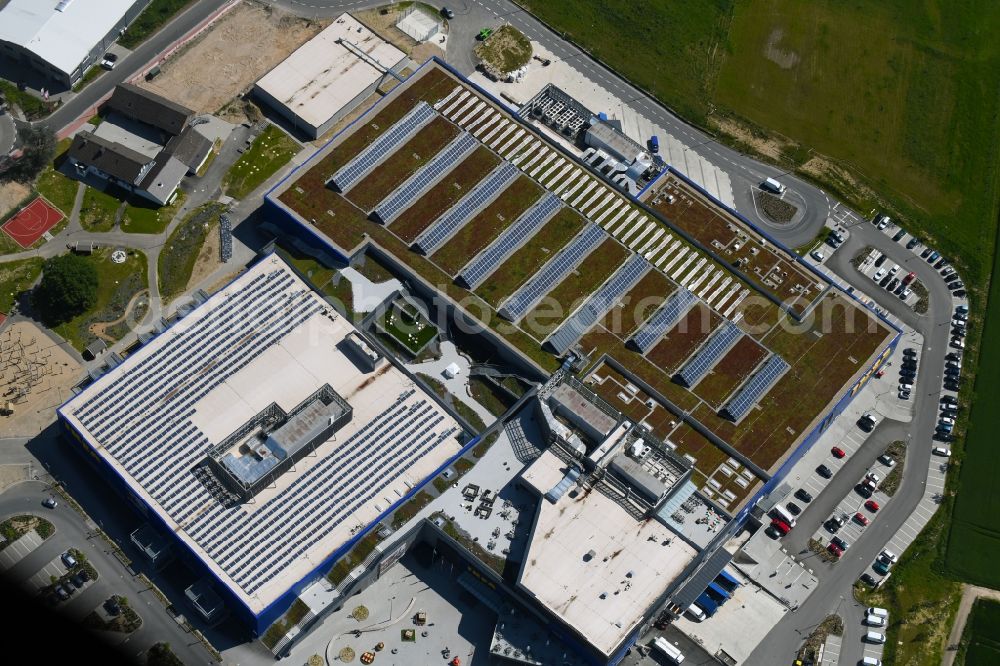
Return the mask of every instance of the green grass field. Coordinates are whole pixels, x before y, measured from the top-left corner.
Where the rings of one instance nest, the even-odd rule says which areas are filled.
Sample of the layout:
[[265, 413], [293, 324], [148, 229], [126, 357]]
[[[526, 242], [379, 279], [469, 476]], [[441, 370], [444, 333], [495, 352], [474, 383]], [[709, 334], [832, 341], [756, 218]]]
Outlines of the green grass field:
[[995, 600], [980, 598], [974, 604], [963, 634], [960, 648], [955, 662], [956, 666], [987, 666], [1000, 663], [1000, 602]]
[[274, 125], [269, 125], [254, 141], [251, 146], [229, 170], [223, 180], [223, 188], [229, 196], [240, 200], [262, 184], [288, 162], [300, 150], [300, 146], [283, 131]]
[[114, 227], [117, 211], [122, 206], [122, 202], [111, 195], [88, 186], [83, 197], [80, 213], [80, 223], [85, 230], [98, 232], [109, 231]]
[[73, 180], [49, 166], [39, 176], [36, 187], [39, 193], [69, 218], [71, 214], [79, 184], [78, 181]]
[[[784, 149], [777, 161], [797, 168], [815, 152], [847, 174], [818, 168], [811, 171], [825, 186], [866, 212], [877, 203], [887, 205], [911, 226], [934, 238], [936, 246], [965, 264], [964, 282], [984, 286], [990, 265], [988, 253], [982, 252], [982, 238], [993, 239], [1000, 183], [1000, 94], [1000, 43], [993, 28], [1000, 22], [1000, 4], [983, 0], [962, 3], [858, 0], [849, 4], [827, 0], [659, 1], [640, 3], [607, 3], [600, 0], [525, 0], [520, 3], [697, 125], [722, 127], [716, 120], [732, 120], [755, 139], [778, 137]], [[726, 139], [746, 146], [748, 137], [735, 132]]]
[[43, 260], [38, 257], [17, 261], [0, 263], [0, 313], [9, 313], [16, 300], [22, 292], [31, 287], [41, 274]]
[[1000, 547], [1000, 489], [995, 481], [1000, 472], [1000, 458], [996, 454], [996, 433], [1000, 425], [1000, 417], [991, 399], [1000, 394], [1000, 281], [996, 277], [1000, 272], [1000, 257], [997, 258], [989, 301], [992, 307], [985, 320], [974, 392], [980, 399], [973, 403], [957, 487], [957, 492], [945, 560], [945, 565], [950, 572], [972, 583], [1000, 589], [1000, 571], [993, 565], [992, 558]]

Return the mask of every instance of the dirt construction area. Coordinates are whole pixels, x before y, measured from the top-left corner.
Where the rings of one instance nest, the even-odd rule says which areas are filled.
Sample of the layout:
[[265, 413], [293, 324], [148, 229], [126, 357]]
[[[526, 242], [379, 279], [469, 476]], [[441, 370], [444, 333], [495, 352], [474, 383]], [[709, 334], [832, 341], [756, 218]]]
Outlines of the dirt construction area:
[[137, 84], [201, 113], [216, 113], [235, 97], [250, 88], [261, 77], [281, 62], [297, 48], [320, 32], [331, 21], [302, 19], [254, 2], [244, 1], [224, 15], [209, 28], [160, 65], [161, 73], [151, 81], [140, 80]]
[[0, 407], [8, 407], [14, 413], [0, 416], [0, 438], [34, 436], [52, 421], [54, 410], [70, 396], [72, 385], [83, 377], [81, 365], [35, 325], [29, 322], [16, 322], [0, 334]]
[[31, 194], [31, 189], [28, 185], [12, 181], [0, 184], [0, 217], [4, 216], [8, 213], [12, 211]]

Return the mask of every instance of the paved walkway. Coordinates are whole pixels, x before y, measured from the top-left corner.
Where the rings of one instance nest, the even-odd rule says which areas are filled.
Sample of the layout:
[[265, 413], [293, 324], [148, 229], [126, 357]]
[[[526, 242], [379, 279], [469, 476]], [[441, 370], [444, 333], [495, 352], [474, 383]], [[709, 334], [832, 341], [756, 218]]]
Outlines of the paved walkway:
[[983, 597], [1000, 601], [1000, 591], [972, 585], [963, 585], [963, 592], [958, 611], [948, 639], [947, 646], [941, 664], [945, 666], [952, 666], [955, 658], [965, 625], [974, 603], [977, 598]]
[[[452, 396], [460, 400], [478, 414], [485, 423], [489, 424], [496, 420], [495, 416], [472, 397], [469, 390], [469, 371], [471, 364], [468, 358], [462, 355], [451, 341], [442, 341], [440, 345], [441, 351], [441, 358], [434, 360], [416, 364], [407, 364], [407, 369], [415, 373], [422, 373], [433, 377], [442, 382]], [[449, 379], [443, 372], [452, 363], [458, 364], [460, 370], [459, 374]]]

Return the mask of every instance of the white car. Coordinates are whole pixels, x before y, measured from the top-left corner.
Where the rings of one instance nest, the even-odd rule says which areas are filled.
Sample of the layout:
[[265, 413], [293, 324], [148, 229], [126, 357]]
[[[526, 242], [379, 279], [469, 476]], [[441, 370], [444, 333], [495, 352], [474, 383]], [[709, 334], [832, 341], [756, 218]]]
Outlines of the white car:
[[879, 268], [872, 276], [873, 281], [877, 282], [881, 280], [886, 274], [886, 268]]
[[825, 256], [822, 251], [817, 250], [813, 250], [815, 251], [810, 252], [810, 256], [818, 262], [823, 262]]
[[887, 549], [882, 551], [881, 556], [890, 561], [894, 564], [897, 563], [898, 559], [897, 555], [893, 552]]
[[117, 62], [118, 58], [116, 54], [108, 52], [101, 61], [100, 66], [107, 70], [113, 70]]
[[939, 456], [946, 457], [950, 457], [951, 452], [949, 448], [938, 446], [932, 447], [932, 453]]
[[866, 615], [864, 620], [865, 624], [869, 626], [882, 627], [886, 625], [886, 618], [881, 616], [872, 614]]
[[898, 271], [899, 270], [899, 266], [898, 264], [894, 264], [889, 270], [889, 274], [891, 275], [895, 275]]

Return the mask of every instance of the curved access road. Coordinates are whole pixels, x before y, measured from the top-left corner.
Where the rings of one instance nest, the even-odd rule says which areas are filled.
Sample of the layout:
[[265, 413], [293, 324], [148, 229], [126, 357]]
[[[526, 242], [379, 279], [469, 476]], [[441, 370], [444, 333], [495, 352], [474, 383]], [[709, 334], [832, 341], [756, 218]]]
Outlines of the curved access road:
[[[853, 600], [852, 586], [913, 512], [924, 495], [942, 386], [944, 358], [948, 351], [953, 301], [949, 290], [938, 272], [921, 258], [866, 222], [859, 222], [849, 227], [850, 236], [828, 261], [826, 266], [858, 291], [873, 296], [879, 305], [925, 337], [914, 393], [914, 417], [910, 424], [884, 419], [862, 447], [813, 503], [827, 511], [808, 515], [812, 525], [802, 524], [801, 530], [807, 537], [851, 489], [863, 471], [891, 441], [911, 436], [904, 468], [902, 485], [888, 504], [882, 508], [877, 522], [858, 539], [837, 565], [814, 564], [819, 583], [809, 599], [794, 612], [786, 614], [758, 646], [745, 663], [751, 666], [765, 666], [792, 662], [803, 639], [829, 614], [837, 613], [845, 620], [845, 630], [840, 656], [841, 664], [857, 664], [863, 656], [862, 630], [863, 608]], [[868, 246], [880, 250], [905, 271], [913, 271], [930, 292], [928, 314], [918, 315], [901, 301], [881, 289], [852, 266], [851, 260]]]
[[[534, 41], [542, 45], [559, 59], [570, 62], [572, 67], [633, 108], [730, 175], [737, 210], [786, 246], [797, 247], [813, 239], [825, 222], [834, 203], [823, 191], [801, 179], [778, 168], [761, 162], [717, 142], [712, 136], [689, 124], [644, 92], [549, 28], [528, 12], [509, 0], [460, 0], [441, 2], [456, 13], [449, 23], [449, 37], [446, 61], [466, 76], [474, 71], [476, 62], [473, 55], [476, 34], [484, 27], [495, 24], [498, 20], [507, 21]], [[786, 198], [799, 207], [802, 213], [789, 225], [774, 225], [758, 214], [753, 203], [753, 193], [766, 177], [780, 178], [787, 187]], [[270, 0], [270, 4], [306, 17], [326, 17], [379, 5], [384, 2], [349, 0]]]

